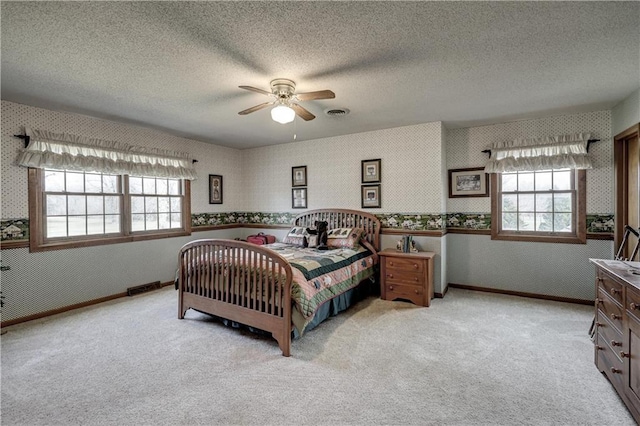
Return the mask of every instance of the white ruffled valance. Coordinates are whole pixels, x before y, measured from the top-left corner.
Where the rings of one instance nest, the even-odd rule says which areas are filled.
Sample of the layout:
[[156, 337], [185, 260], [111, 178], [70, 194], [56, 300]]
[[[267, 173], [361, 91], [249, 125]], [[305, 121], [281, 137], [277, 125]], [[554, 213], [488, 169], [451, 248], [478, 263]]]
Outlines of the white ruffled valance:
[[109, 141], [62, 133], [54, 133], [49, 131], [25, 129], [25, 134], [31, 138], [27, 147], [21, 151], [18, 161], [18, 165], [27, 167], [107, 173], [112, 174], [127, 174], [133, 176], [159, 177], [179, 179], [195, 180], [197, 176], [191, 159], [188, 154], [154, 148], [138, 147], [115, 141]]
[[497, 143], [491, 148], [491, 157], [485, 168], [486, 173], [499, 173], [519, 171], [528, 171], [562, 169], [591, 169], [592, 165], [587, 152], [588, 141], [591, 137], [590, 133], [578, 133], [578, 134], [539, 138], [517, 139], [513, 141]]

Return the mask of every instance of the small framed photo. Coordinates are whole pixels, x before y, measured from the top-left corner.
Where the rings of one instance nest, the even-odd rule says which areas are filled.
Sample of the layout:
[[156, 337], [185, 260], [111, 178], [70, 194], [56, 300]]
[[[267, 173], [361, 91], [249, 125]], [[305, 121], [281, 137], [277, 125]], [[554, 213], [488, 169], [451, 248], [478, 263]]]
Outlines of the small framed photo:
[[296, 209], [303, 208], [307, 208], [307, 188], [293, 188], [292, 191], [292, 208]]
[[375, 185], [362, 185], [362, 195], [361, 193], [362, 205], [361, 203], [362, 208], [381, 208], [381, 199], [380, 192], [381, 184]]
[[223, 175], [209, 175], [209, 204], [223, 204]]
[[292, 167], [292, 186], [294, 187], [307, 186], [307, 166], [298, 166], [296, 167]]
[[361, 165], [362, 168], [361, 173], [362, 178], [361, 181], [363, 184], [368, 183], [377, 183], [381, 181], [381, 159], [373, 159], [369, 160], [362, 160]]
[[464, 197], [489, 197], [489, 175], [485, 173], [484, 168], [479, 168], [453, 169], [448, 170], [449, 198]]

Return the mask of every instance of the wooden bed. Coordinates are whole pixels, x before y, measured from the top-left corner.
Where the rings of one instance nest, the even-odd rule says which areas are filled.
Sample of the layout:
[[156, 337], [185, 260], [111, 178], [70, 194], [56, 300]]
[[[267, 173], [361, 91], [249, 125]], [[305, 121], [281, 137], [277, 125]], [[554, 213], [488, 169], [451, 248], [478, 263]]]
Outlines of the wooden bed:
[[[271, 333], [276, 340], [284, 356], [290, 356], [292, 325], [292, 267], [289, 261], [273, 250], [241, 241], [221, 239], [194, 240], [181, 248], [179, 255], [178, 288], [178, 318], [183, 319], [186, 312], [190, 308], [263, 330]], [[293, 226], [312, 227], [316, 221], [328, 221], [329, 229], [351, 227], [363, 228], [364, 232], [362, 239], [367, 247], [375, 254], [380, 249], [380, 222], [374, 215], [359, 211], [342, 209], [321, 209], [306, 212], [297, 216]]]

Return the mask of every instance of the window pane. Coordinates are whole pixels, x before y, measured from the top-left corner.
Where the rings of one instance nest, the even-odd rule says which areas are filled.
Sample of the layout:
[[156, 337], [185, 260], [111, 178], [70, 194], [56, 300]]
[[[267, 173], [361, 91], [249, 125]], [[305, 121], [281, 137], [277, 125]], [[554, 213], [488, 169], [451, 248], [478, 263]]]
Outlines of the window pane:
[[552, 189], [552, 172], [539, 172], [535, 174], [535, 191], [547, 191]]
[[535, 215], [536, 225], [536, 231], [547, 232], [551, 232], [553, 229], [553, 213], [539, 213]]
[[106, 193], [116, 193], [120, 192], [119, 189], [119, 176], [113, 175], [104, 175], [102, 176], [103, 184], [103, 192]]
[[76, 173], [66, 172], [66, 192], [84, 192], [84, 173]]
[[518, 190], [521, 191], [533, 191], [534, 189], [534, 173], [530, 173], [529, 172], [525, 173], [518, 173]]
[[172, 197], [174, 198], [171, 198], [171, 212], [181, 212], [181, 199], [176, 197]]
[[143, 190], [144, 194], [155, 194], [156, 192], [156, 182], [155, 178], [143, 178]]
[[158, 201], [157, 197], [151, 197], [147, 196], [146, 198], [145, 196], [145, 212], [148, 213], [154, 213], [158, 212]]
[[121, 212], [120, 203], [120, 197], [118, 196], [106, 196], [104, 197], [105, 209], [105, 214], [118, 214]]
[[132, 194], [142, 194], [142, 178], [138, 177], [129, 177], [129, 192]]
[[519, 212], [533, 212], [535, 203], [535, 194], [518, 194], [518, 208]]
[[528, 231], [532, 231], [535, 229], [534, 226], [534, 214], [532, 213], [525, 213], [523, 214], [519, 214], [519, 230]]
[[517, 213], [505, 213], [504, 215], [503, 213], [502, 228], [504, 230], [517, 230], [517, 225], [518, 217]]
[[118, 215], [108, 215], [104, 217], [105, 223], [105, 233], [120, 233], [120, 216]]
[[181, 220], [181, 214], [179, 213], [171, 213], [171, 228], [180, 228], [182, 227]]
[[66, 215], [67, 211], [66, 202], [66, 195], [46, 195], [46, 213], [48, 216], [59, 215]]
[[86, 197], [82, 195], [76, 196], [68, 196], [68, 215], [82, 215], [86, 214]]
[[140, 231], [145, 230], [145, 215], [143, 214], [132, 214], [131, 216], [132, 220], [131, 221], [131, 225], [132, 231]]
[[45, 179], [45, 183], [44, 187], [45, 191], [50, 192], [64, 192], [65, 188], [65, 172], [61, 171], [45, 170], [44, 173]]
[[180, 181], [178, 180], [170, 180], [172, 179], [168, 180], [169, 188], [169, 192], [167, 192], [171, 195], [179, 195], [181, 194], [180, 189]]
[[168, 229], [171, 227], [170, 218], [170, 214], [168, 213], [160, 213], [158, 216], [158, 225], [159, 229]]
[[104, 233], [104, 215], [88, 215], [87, 218], [87, 234], [100, 234]]
[[61, 217], [47, 217], [47, 230], [46, 234], [47, 238], [63, 237], [67, 236], [66, 217], [65, 216]]
[[97, 174], [85, 174], [85, 192], [92, 193], [102, 193], [102, 179], [101, 175]]
[[146, 229], [149, 230], [153, 230], [158, 229], [158, 218], [157, 214], [146, 214]]
[[162, 195], [166, 195], [168, 192], [168, 180], [166, 179], [156, 179], [156, 186], [157, 194]]
[[73, 236], [86, 235], [86, 216], [69, 216], [68, 219], [68, 224], [69, 228], [68, 233], [69, 236]]
[[536, 194], [536, 212], [549, 212], [553, 211], [553, 195], [550, 193], [544, 193], [542, 194]]
[[516, 191], [517, 189], [517, 174], [502, 174], [502, 191], [505, 192], [509, 192]]
[[104, 210], [104, 201], [103, 203], [104, 197], [102, 196], [87, 196], [87, 214], [103, 214]]
[[135, 196], [134, 198], [132, 195], [131, 200], [131, 212], [134, 213], [144, 213], [144, 198], [139, 196]]
[[505, 212], [516, 212], [518, 207], [517, 202], [518, 195], [516, 194], [505, 194], [502, 198], [502, 211]]
[[554, 232], [572, 232], [572, 218], [570, 213], [556, 213], [554, 216]]
[[572, 212], [571, 194], [569, 193], [555, 193], [554, 196], [554, 212]]
[[571, 171], [567, 170], [568, 171], [553, 171], [553, 188], [556, 190], [571, 190]]
[[158, 197], [158, 212], [169, 212], [170, 210], [170, 198], [168, 197]]

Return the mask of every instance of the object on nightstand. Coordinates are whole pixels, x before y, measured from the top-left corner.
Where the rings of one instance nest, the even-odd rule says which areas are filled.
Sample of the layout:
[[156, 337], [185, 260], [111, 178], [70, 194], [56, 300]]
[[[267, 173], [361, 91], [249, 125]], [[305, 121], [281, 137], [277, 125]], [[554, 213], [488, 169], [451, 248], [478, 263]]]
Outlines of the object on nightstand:
[[417, 253], [418, 249], [416, 248], [415, 241], [413, 240], [411, 235], [404, 235], [401, 240], [397, 242], [396, 247], [397, 250], [404, 253], [408, 253], [410, 252]]

